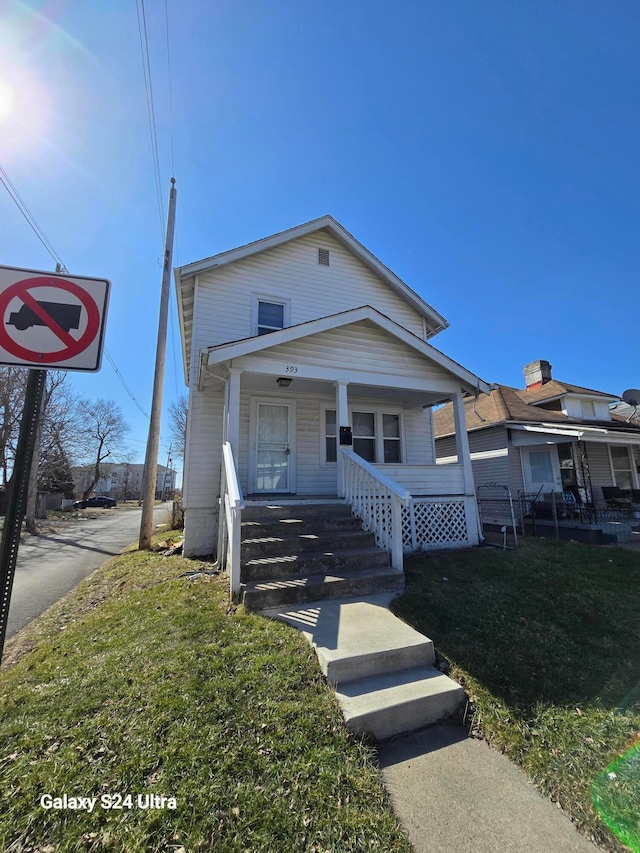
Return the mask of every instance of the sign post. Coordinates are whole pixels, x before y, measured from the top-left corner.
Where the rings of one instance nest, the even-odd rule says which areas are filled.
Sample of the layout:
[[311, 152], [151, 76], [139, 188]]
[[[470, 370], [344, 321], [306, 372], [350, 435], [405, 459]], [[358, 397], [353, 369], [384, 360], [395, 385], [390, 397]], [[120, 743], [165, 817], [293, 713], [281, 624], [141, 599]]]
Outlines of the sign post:
[[38, 419], [46, 378], [46, 371], [30, 369], [15, 461], [8, 498], [0, 548], [0, 662], [1, 662], [7, 625], [9, 608], [19, 544], [19, 539], [26, 505], [29, 476], [35, 441]]
[[96, 371], [100, 369], [110, 284], [107, 279], [97, 279], [0, 266], [0, 364], [30, 367], [14, 468], [11, 479], [0, 549], [0, 663], [2, 658], [22, 523], [25, 512], [29, 477], [47, 369]]

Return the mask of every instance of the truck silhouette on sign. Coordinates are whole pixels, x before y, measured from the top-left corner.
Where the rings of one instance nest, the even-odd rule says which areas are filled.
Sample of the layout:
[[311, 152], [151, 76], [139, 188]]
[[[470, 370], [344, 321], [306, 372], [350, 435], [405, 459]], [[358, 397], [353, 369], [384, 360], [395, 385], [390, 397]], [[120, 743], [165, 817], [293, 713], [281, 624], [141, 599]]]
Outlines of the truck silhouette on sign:
[[[67, 333], [72, 329], [78, 330], [82, 306], [69, 304], [48, 302], [38, 300], [37, 303], [44, 312], [59, 326]], [[7, 325], [13, 325], [16, 329], [23, 331], [33, 326], [48, 326], [47, 322], [37, 315], [29, 305], [23, 304], [19, 310], [10, 314]]]

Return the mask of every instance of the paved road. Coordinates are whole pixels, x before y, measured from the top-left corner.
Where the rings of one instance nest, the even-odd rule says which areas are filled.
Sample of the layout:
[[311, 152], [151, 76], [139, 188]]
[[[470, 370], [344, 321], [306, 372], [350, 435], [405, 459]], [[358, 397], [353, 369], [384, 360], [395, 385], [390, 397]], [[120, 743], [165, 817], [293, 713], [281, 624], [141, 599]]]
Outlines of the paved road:
[[[53, 532], [49, 532], [21, 541], [19, 551], [8, 619], [7, 639], [40, 614], [105, 561], [138, 540], [142, 510], [137, 507], [122, 507], [114, 510], [100, 511], [102, 517], [95, 519], [88, 519], [66, 524]], [[168, 505], [155, 507], [154, 524], [161, 523]]]

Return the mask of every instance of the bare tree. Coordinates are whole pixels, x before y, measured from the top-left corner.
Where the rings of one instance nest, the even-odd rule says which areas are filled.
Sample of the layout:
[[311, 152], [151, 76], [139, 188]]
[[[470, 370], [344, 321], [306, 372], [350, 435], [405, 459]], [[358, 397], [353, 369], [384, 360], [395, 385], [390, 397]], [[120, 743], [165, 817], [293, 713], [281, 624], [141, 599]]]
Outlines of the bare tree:
[[188, 406], [188, 399], [186, 394], [181, 394], [177, 400], [171, 403], [169, 407], [171, 438], [172, 445], [176, 448], [175, 456], [180, 459], [184, 458], [186, 443], [186, 437]]
[[84, 398], [79, 400], [77, 406], [79, 432], [75, 457], [80, 464], [91, 467], [91, 475], [88, 482], [84, 482], [83, 499], [88, 498], [103, 473], [105, 461], [122, 451], [126, 435], [130, 428], [126, 422], [119, 407], [114, 401], [101, 399], [91, 400]]
[[37, 429], [34, 453], [31, 466], [25, 520], [27, 530], [32, 534], [37, 532], [35, 521], [37, 509], [37, 495], [39, 487], [47, 491], [56, 488], [64, 491], [67, 497], [72, 495], [73, 487], [68, 456], [65, 448], [73, 439], [74, 425], [76, 420], [75, 409], [75, 397], [69, 388], [68, 375], [65, 371], [52, 370], [47, 372], [46, 381]]
[[2, 479], [2, 486], [6, 488], [13, 471], [13, 464], [24, 403], [28, 373], [27, 369], [14, 367], [0, 367], [0, 471]]

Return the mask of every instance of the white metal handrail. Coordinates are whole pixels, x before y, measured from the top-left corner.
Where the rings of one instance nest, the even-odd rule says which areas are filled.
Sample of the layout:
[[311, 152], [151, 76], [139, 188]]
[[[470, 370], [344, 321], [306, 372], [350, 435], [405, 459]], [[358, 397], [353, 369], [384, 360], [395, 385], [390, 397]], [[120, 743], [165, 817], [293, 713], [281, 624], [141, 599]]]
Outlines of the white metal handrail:
[[395, 481], [356, 454], [352, 449], [341, 447], [340, 451], [343, 456], [343, 483], [345, 499], [350, 503], [355, 514], [362, 518], [364, 528], [375, 535], [377, 544], [390, 552], [392, 567], [402, 571], [403, 561], [402, 507], [410, 505], [411, 493]]
[[[232, 599], [236, 597], [240, 588], [241, 517], [242, 511], [245, 505], [231, 445], [228, 441], [223, 446], [223, 481], [221, 514], [226, 522], [226, 551], [225, 568], [230, 580], [230, 591]], [[224, 554], [224, 543], [219, 543], [219, 553]]]

